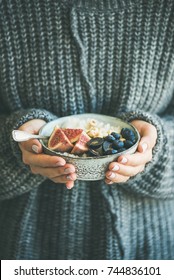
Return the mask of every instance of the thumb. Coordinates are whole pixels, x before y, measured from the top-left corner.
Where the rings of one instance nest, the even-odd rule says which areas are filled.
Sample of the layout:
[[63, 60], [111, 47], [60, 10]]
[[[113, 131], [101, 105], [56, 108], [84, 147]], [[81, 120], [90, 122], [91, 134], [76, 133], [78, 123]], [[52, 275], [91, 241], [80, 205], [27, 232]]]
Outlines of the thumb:
[[31, 142], [31, 148], [34, 153], [38, 154], [43, 152], [42, 146], [40, 142], [37, 140], [35, 142], [34, 140], [32, 144]]
[[29, 152], [33, 152], [37, 154], [42, 153], [43, 151], [42, 146], [39, 140], [35, 139], [33, 139], [23, 142], [18, 143], [21, 150], [24, 151], [24, 150]]
[[138, 151], [142, 153], [144, 153], [146, 150], [151, 149], [155, 146], [157, 137], [157, 133], [156, 129], [153, 125], [149, 124], [144, 125], [141, 129], [140, 134], [142, 136], [139, 143], [138, 147]]
[[149, 137], [145, 136], [146, 137], [142, 137], [138, 145], [138, 151], [142, 153], [147, 152], [145, 151], [151, 147], [151, 145]]
[[[22, 130], [28, 132], [32, 134], [37, 134], [39, 130], [45, 123], [46, 122], [40, 119], [34, 119], [27, 122], [20, 127], [19, 130]], [[27, 141], [19, 143], [19, 145], [22, 150], [26, 150], [30, 152], [41, 153], [42, 153], [42, 146], [39, 140], [37, 139], [32, 139]]]

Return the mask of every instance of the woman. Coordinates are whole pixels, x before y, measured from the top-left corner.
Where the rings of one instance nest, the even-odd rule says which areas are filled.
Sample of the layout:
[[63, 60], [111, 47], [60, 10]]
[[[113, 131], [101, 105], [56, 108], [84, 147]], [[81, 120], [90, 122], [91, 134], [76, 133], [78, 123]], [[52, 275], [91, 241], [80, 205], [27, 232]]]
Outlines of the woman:
[[[32, 1], [26, 0], [2, 0], [0, 4], [0, 52], [1, 62], [0, 75], [1, 149], [0, 164], [1, 168], [0, 181], [0, 259], [174, 259], [174, 106], [174, 4], [172, 0], [133, 0], [111, 1], [99, 0], [94, 1], [70, 0], [59, 1], [39, 0]], [[86, 112], [92, 112], [120, 117], [133, 123], [140, 132], [141, 138], [137, 152], [133, 155], [125, 155], [109, 165], [105, 180], [94, 182], [76, 181], [75, 168], [59, 157], [53, 157], [43, 154], [41, 146], [37, 140], [31, 140], [18, 145], [11, 139], [11, 130], [18, 129], [36, 133], [43, 124], [55, 118]]]

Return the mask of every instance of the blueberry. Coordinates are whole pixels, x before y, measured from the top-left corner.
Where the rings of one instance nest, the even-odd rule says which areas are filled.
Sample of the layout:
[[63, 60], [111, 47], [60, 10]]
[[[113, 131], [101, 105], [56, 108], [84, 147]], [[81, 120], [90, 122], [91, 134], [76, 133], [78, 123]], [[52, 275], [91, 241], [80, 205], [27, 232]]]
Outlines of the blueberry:
[[124, 142], [123, 141], [115, 140], [114, 142], [113, 140], [112, 146], [113, 148], [118, 150], [119, 149], [124, 147]]
[[123, 148], [118, 149], [118, 153], [120, 153], [126, 150], [127, 149], [123, 147]]
[[136, 139], [135, 136], [131, 136], [129, 139], [134, 145], [136, 143]]
[[112, 142], [116, 139], [115, 138], [113, 135], [109, 135], [105, 137], [104, 140], [111, 142]]
[[112, 131], [111, 135], [114, 136], [115, 139], [118, 140], [120, 139], [121, 135], [119, 133], [113, 132]]
[[102, 146], [104, 153], [108, 151], [108, 150], [112, 150], [112, 143], [108, 141], [105, 140], [102, 145]]
[[126, 147], [127, 149], [133, 146], [135, 144], [131, 141], [129, 140], [127, 140], [125, 141], [124, 142], [125, 149]]
[[122, 128], [121, 133], [122, 137], [128, 140], [132, 139], [130, 138], [135, 138], [135, 134], [134, 133], [131, 129], [127, 128]]
[[107, 155], [110, 155], [118, 153], [118, 151], [114, 149], [110, 149], [108, 150], [103, 154]]

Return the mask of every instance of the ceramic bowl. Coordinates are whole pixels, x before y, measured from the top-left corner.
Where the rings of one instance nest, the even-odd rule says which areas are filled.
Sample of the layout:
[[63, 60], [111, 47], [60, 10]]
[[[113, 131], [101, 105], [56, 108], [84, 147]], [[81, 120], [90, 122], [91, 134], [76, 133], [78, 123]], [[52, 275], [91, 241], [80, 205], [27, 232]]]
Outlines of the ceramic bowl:
[[88, 113], [90, 114], [82, 114], [70, 116], [63, 117], [52, 121], [46, 124], [40, 129], [39, 134], [42, 135], [46, 135], [50, 136], [53, 130], [56, 125], [60, 126], [67, 121], [71, 120], [72, 117], [77, 118], [82, 120], [93, 119], [97, 119], [95, 120], [105, 123], [103, 124], [108, 124], [108, 123], [112, 126], [119, 126], [121, 130], [122, 127], [130, 128], [134, 132], [136, 139], [136, 143], [130, 148], [120, 153], [112, 155], [107, 155], [95, 157], [82, 157], [74, 156], [70, 154], [65, 154], [48, 149], [47, 144], [48, 140], [40, 140], [43, 147], [44, 152], [49, 155], [55, 155], [60, 156], [65, 159], [66, 162], [74, 165], [76, 170], [77, 178], [78, 180], [93, 181], [101, 180], [105, 178], [105, 173], [108, 167], [109, 163], [116, 160], [119, 156], [127, 153], [131, 154], [135, 152], [137, 148], [139, 140], [140, 140], [140, 136], [136, 128], [130, 124], [118, 118], [104, 115], [96, 114]]

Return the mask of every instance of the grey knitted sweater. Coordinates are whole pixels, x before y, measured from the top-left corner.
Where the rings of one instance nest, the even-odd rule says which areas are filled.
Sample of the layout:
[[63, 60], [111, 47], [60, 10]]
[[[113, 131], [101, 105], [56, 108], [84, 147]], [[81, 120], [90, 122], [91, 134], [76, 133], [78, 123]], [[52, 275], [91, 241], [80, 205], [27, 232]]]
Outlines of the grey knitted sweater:
[[[0, 259], [174, 259], [174, 0], [37, 0], [0, 0], [0, 173]], [[156, 126], [158, 133], [157, 143], [153, 151], [153, 158], [142, 173], [121, 184], [106, 185], [103, 181], [92, 182], [76, 181], [73, 190], [67, 190], [64, 184], [56, 184], [38, 175], [34, 175], [22, 163], [20, 150], [11, 138], [11, 131], [31, 119], [40, 118], [49, 121], [56, 117], [86, 112], [93, 112], [115, 116], [120, 116], [128, 121], [135, 119], [142, 119]]]

